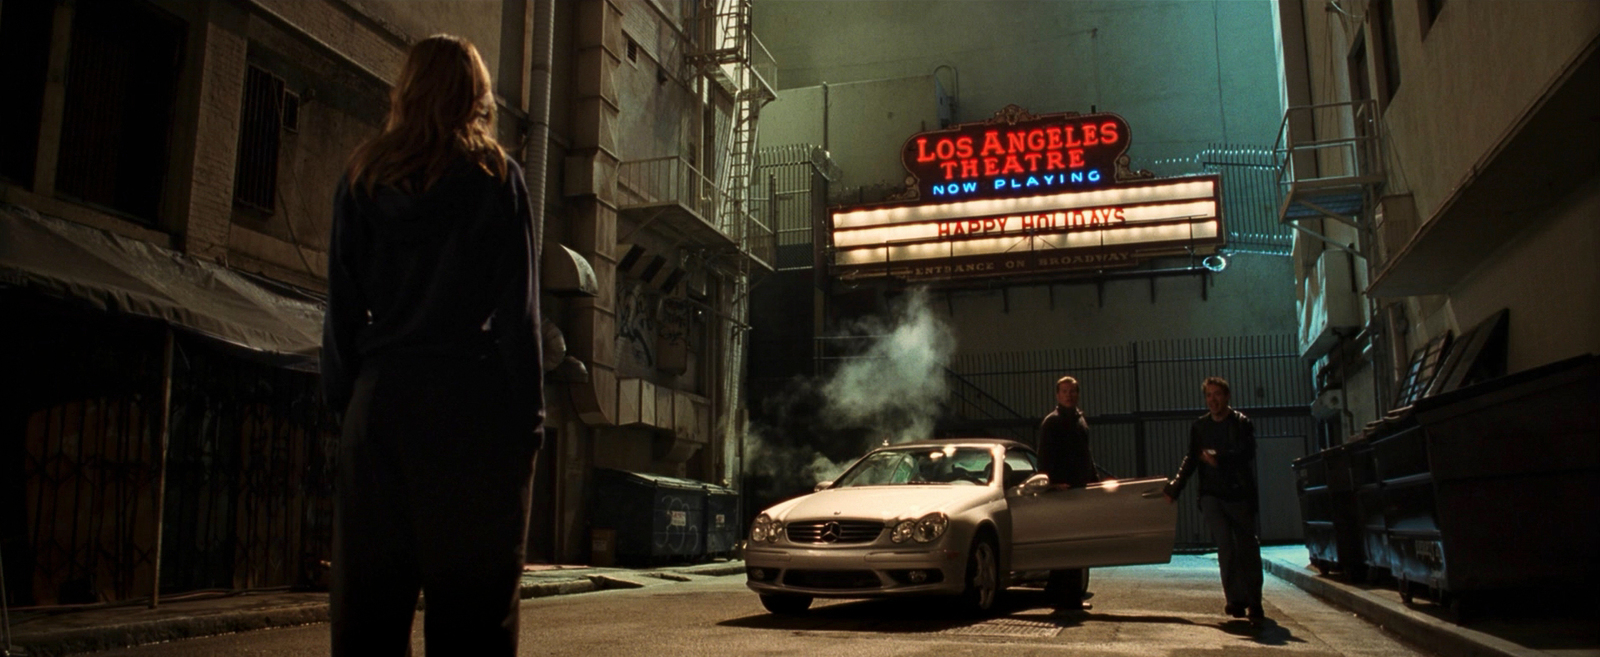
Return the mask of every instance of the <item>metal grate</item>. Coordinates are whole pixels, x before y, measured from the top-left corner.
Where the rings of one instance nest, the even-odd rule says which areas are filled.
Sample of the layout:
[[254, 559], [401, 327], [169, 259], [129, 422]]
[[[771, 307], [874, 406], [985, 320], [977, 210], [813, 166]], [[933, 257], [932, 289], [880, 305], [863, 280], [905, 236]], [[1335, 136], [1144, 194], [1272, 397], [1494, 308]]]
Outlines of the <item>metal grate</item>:
[[241, 359], [202, 341], [182, 340], [174, 369], [172, 421], [162, 562], [163, 590], [229, 589], [244, 590], [264, 587], [306, 585], [319, 576], [318, 562], [330, 554], [331, 541], [333, 448], [337, 441], [332, 417], [321, 403], [316, 375], [275, 368]]
[[1271, 147], [1229, 144], [1211, 144], [1204, 150], [1190, 156], [1139, 162], [1135, 168], [1148, 168], [1161, 177], [1201, 174], [1220, 174], [1222, 179], [1222, 214], [1227, 235], [1226, 252], [1287, 256], [1292, 248], [1293, 228], [1280, 222], [1278, 214], [1283, 192], [1278, 183], [1278, 162]]
[[17, 484], [1, 499], [20, 513], [0, 516], [0, 533], [27, 538], [16, 556], [7, 549], [7, 565], [27, 584], [7, 590], [10, 604], [37, 605], [122, 601], [147, 597], [153, 591], [156, 535], [161, 528], [160, 584], [163, 594], [197, 590], [317, 585], [331, 547], [333, 418], [320, 401], [317, 376], [242, 359], [238, 351], [180, 333], [175, 339], [164, 517], [157, 514], [164, 335], [158, 324], [87, 313], [15, 292], [0, 294], [0, 312], [29, 320], [0, 327], [0, 353], [14, 377], [29, 384], [11, 397], [21, 418], [15, 431], [0, 431], [0, 463]]
[[786, 529], [789, 540], [798, 543], [821, 543], [840, 544], [865, 543], [873, 541], [880, 535], [884, 528], [883, 523], [868, 521], [845, 521], [806, 522], [789, 524]]
[[1063, 627], [1057, 623], [1013, 618], [995, 618], [971, 625], [962, 626], [940, 630], [937, 634], [991, 636], [1048, 637], [1057, 635]]
[[1228, 251], [1287, 256], [1292, 248], [1293, 229], [1279, 222], [1278, 218], [1281, 190], [1276, 183], [1276, 161], [1271, 149], [1260, 147], [1214, 144], [1198, 156], [1205, 171], [1222, 174], [1223, 209], [1228, 235]]
[[764, 218], [775, 234], [776, 250], [774, 266], [777, 270], [807, 269], [816, 266], [815, 226], [820, 225], [826, 206], [828, 181], [838, 177], [837, 167], [820, 147], [807, 144], [795, 144], [761, 149], [758, 155], [756, 172], [751, 181], [750, 206], [753, 212]]
[[0, 434], [0, 462], [5, 462], [5, 503], [18, 513], [0, 515], [0, 531], [27, 539], [15, 552], [8, 543], [5, 554], [8, 579], [7, 603], [24, 606], [103, 602], [136, 598], [150, 594], [156, 529], [156, 485], [159, 466], [160, 336], [147, 325], [101, 320], [12, 292], [0, 297], [6, 317], [28, 318], [0, 328], [8, 372], [19, 384], [10, 395], [20, 420]]
[[275, 211], [278, 157], [284, 114], [284, 83], [282, 79], [255, 66], [248, 66], [247, 71], [239, 140], [237, 170], [235, 181], [235, 201], [241, 204], [267, 213]]

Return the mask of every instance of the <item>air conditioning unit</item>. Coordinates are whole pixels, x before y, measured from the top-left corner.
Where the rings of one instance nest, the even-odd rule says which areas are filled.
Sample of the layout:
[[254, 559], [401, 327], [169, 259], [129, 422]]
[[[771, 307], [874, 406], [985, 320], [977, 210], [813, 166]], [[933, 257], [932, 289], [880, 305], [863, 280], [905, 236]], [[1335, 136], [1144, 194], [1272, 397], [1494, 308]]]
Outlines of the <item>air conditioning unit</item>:
[[1345, 408], [1344, 390], [1340, 389], [1333, 389], [1321, 392], [1311, 405], [1312, 414], [1319, 419], [1327, 419], [1339, 415]]
[[1298, 339], [1301, 358], [1315, 360], [1328, 352], [1337, 342], [1339, 334], [1353, 335], [1359, 330], [1362, 320], [1358, 302], [1359, 298], [1352, 275], [1352, 257], [1342, 250], [1328, 249], [1320, 254], [1314, 271], [1304, 279], [1302, 301], [1298, 302], [1299, 317], [1299, 332]]

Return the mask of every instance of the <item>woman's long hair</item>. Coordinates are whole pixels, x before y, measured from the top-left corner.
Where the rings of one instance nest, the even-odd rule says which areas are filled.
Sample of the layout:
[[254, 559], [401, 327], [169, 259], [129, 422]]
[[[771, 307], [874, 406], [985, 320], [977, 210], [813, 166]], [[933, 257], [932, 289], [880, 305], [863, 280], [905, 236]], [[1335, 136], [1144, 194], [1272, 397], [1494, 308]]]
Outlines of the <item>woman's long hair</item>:
[[[408, 193], [421, 193], [437, 182], [460, 157], [502, 180], [507, 174], [506, 154], [495, 139], [495, 103], [488, 71], [476, 47], [464, 38], [448, 35], [433, 35], [413, 45], [398, 80], [390, 95], [390, 107], [382, 133], [354, 150], [346, 170], [352, 188], [360, 188], [369, 193], [377, 186], [389, 185]], [[420, 188], [413, 176], [421, 173]]]

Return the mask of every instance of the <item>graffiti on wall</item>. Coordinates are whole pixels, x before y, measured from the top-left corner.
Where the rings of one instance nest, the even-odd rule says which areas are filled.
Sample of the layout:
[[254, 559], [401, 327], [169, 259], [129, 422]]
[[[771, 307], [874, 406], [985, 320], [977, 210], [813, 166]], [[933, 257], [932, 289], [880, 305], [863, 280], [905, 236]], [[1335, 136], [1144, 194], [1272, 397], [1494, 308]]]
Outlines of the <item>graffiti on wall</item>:
[[663, 369], [682, 374], [690, 352], [699, 352], [690, 343], [692, 339], [691, 325], [696, 313], [684, 299], [666, 296], [651, 287], [631, 281], [618, 281], [616, 350], [620, 364], [647, 369]]
[[659, 303], [659, 297], [651, 292], [648, 287], [633, 281], [619, 280], [617, 292], [617, 351], [619, 363], [654, 368], [656, 364], [656, 344], [658, 329], [655, 308]]

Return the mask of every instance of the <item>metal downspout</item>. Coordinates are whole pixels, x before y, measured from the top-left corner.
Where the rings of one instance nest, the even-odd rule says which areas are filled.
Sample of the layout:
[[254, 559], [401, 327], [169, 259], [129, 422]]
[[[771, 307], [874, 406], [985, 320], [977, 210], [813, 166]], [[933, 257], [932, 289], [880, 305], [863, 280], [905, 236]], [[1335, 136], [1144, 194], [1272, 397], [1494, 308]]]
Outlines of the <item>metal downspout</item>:
[[[542, 271], [543, 232], [547, 221], [546, 204], [550, 134], [550, 116], [553, 58], [553, 36], [555, 21], [555, 0], [537, 0], [532, 21], [533, 40], [529, 56], [530, 71], [527, 110], [529, 123], [523, 150], [523, 172], [529, 195], [529, 203], [532, 216], [533, 266]], [[550, 545], [554, 557], [562, 553], [565, 539], [562, 523], [556, 521]], [[540, 458], [557, 458], [552, 470], [558, 482], [562, 481], [559, 450], [544, 449]], [[557, 515], [561, 515], [563, 485], [554, 485], [555, 499], [550, 502]]]
[[555, 18], [555, 0], [540, 0], [535, 5], [536, 9], [533, 21], [533, 42], [531, 56], [530, 98], [528, 107], [529, 127], [525, 140], [523, 170], [529, 193], [529, 201], [534, 217], [533, 233], [535, 266], [542, 262], [543, 229], [545, 224], [547, 167], [550, 137], [550, 105], [552, 81], [553, 37]]

